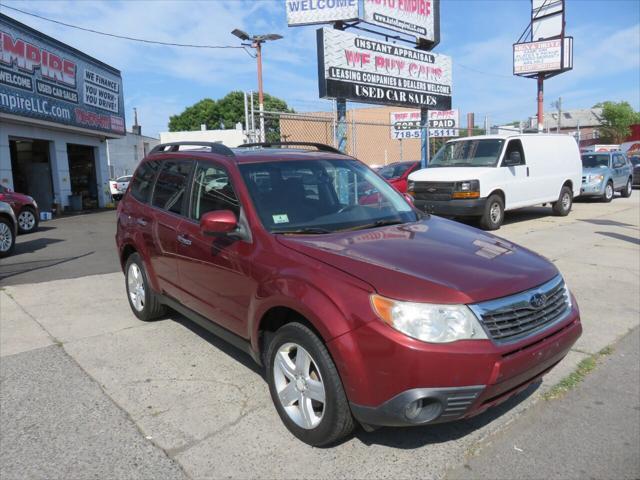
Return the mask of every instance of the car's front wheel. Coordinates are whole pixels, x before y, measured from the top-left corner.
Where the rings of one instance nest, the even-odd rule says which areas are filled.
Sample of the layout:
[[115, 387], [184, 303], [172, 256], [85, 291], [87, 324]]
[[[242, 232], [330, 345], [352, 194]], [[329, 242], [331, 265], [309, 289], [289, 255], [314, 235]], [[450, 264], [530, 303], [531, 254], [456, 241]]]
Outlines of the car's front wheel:
[[17, 218], [18, 222], [18, 227], [19, 233], [30, 233], [36, 231], [38, 226], [38, 220], [35, 211], [29, 207], [24, 207], [19, 213]]
[[300, 323], [289, 323], [279, 329], [272, 338], [267, 348], [266, 362], [267, 378], [272, 399], [280, 417], [287, 428], [300, 440], [310, 445], [319, 446], [331, 444], [351, 433], [354, 427], [354, 422], [342, 384], [335, 365], [322, 341], [307, 327]]
[[484, 212], [480, 220], [480, 227], [484, 230], [498, 230], [504, 221], [504, 202], [500, 196], [496, 194], [492, 194], [488, 198], [485, 204]]
[[4, 218], [0, 218], [0, 258], [6, 257], [10, 255], [13, 251], [15, 247], [15, 236], [13, 231], [13, 227], [9, 220]]
[[603, 201], [607, 203], [611, 202], [614, 196], [614, 189], [613, 182], [610, 181], [606, 183], [605, 189], [602, 198]]
[[127, 295], [130, 306], [134, 314], [140, 319], [146, 321], [154, 320], [163, 315], [165, 309], [155, 292], [151, 288], [149, 284], [147, 275], [141, 258], [138, 253], [133, 253], [128, 257], [125, 268], [126, 284]]

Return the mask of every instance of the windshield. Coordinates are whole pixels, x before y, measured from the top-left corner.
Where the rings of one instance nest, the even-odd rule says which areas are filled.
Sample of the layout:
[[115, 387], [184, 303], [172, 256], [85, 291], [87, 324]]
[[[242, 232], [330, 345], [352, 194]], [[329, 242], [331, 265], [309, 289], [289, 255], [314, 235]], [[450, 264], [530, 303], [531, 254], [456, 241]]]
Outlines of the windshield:
[[497, 139], [478, 139], [476, 140], [466, 140], [450, 142], [444, 145], [438, 152], [429, 165], [429, 167], [491, 167], [496, 166], [505, 140]]
[[129, 182], [131, 180], [132, 176], [128, 175], [130, 176], [124, 176], [117, 178], [116, 182]]
[[413, 163], [399, 163], [388, 165], [378, 170], [378, 174], [387, 180], [400, 177], [415, 164]]
[[607, 168], [609, 163], [609, 154], [588, 154], [582, 156], [582, 164], [584, 168], [595, 168], [599, 167], [603, 168]]
[[418, 220], [418, 215], [397, 191], [366, 166], [355, 160], [342, 159], [280, 161], [243, 164], [239, 167], [261, 221], [267, 230], [274, 233], [301, 233], [316, 234], [355, 229], [370, 228], [387, 224], [412, 222]]

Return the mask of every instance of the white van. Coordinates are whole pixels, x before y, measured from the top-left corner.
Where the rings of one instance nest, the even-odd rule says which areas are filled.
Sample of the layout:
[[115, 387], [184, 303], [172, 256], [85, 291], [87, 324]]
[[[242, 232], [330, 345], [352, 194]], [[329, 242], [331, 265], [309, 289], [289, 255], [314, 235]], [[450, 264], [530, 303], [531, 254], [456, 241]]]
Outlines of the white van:
[[413, 197], [415, 206], [428, 213], [456, 217], [479, 217], [481, 228], [488, 230], [498, 229], [504, 221], [504, 211], [546, 203], [552, 203], [554, 215], [565, 216], [570, 212], [574, 196], [580, 195], [582, 167], [579, 149], [574, 138], [568, 135], [538, 134], [509, 134], [467, 137], [449, 141], [437, 153], [427, 168], [412, 173], [409, 177], [407, 192]]

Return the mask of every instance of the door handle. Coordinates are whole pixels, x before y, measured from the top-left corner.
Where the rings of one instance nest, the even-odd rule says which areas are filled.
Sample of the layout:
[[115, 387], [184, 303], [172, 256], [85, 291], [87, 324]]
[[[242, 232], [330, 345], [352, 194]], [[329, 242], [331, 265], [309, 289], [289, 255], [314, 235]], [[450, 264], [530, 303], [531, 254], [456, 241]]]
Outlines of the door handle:
[[141, 226], [145, 226], [149, 223], [143, 218], [137, 218], [136, 221], [137, 224]]
[[186, 237], [182, 235], [178, 235], [177, 238], [178, 241], [182, 244], [186, 246], [190, 246], [192, 243], [193, 242]]
[[526, 171], [528, 177], [530, 173], [529, 171], [529, 167], [528, 168], [527, 166]]

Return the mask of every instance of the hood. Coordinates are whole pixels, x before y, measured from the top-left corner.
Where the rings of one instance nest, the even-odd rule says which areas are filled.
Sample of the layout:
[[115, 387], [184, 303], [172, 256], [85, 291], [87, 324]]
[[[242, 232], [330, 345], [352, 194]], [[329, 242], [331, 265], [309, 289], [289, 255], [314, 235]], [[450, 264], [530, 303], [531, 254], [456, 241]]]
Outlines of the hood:
[[558, 272], [554, 265], [542, 257], [524, 248], [474, 228], [434, 216], [415, 223], [364, 230], [314, 236], [277, 236], [278, 241], [287, 247], [346, 272], [368, 283], [381, 295], [400, 300], [439, 303], [474, 303], [517, 293], [539, 285], [553, 278]]
[[419, 170], [409, 175], [409, 180], [416, 181], [458, 181], [478, 179], [487, 173], [496, 171], [494, 167], [430, 167], [425, 169]]
[[591, 174], [597, 175], [598, 174], [606, 174], [608, 170], [608, 167], [591, 167], [589, 168], [583, 168], [582, 172], [583, 176], [585, 176]]

